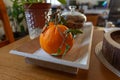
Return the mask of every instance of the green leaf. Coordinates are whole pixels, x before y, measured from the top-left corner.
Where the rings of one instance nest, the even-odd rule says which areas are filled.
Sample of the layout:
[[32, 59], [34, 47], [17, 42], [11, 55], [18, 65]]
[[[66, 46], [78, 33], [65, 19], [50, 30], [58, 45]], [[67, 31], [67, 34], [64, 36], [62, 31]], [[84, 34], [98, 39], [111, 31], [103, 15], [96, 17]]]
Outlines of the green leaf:
[[66, 46], [63, 56], [69, 51], [70, 47], [67, 43]]
[[59, 56], [59, 54], [57, 53], [54, 53], [50, 55], [54, 56]]
[[79, 29], [69, 29], [64, 32], [66, 33], [72, 33], [73, 36], [79, 34], [84, 33]]
[[22, 25], [20, 25], [20, 28], [21, 32], [25, 32], [24, 26]]
[[66, 0], [57, 0], [62, 4], [66, 4]]
[[53, 56], [59, 56], [61, 52], [61, 49], [59, 47], [57, 53], [50, 54]]
[[60, 54], [61, 53], [61, 49], [59, 47], [57, 53]]
[[65, 21], [64, 17], [60, 16], [61, 20], [58, 22], [61, 24], [66, 25], [66, 19]]

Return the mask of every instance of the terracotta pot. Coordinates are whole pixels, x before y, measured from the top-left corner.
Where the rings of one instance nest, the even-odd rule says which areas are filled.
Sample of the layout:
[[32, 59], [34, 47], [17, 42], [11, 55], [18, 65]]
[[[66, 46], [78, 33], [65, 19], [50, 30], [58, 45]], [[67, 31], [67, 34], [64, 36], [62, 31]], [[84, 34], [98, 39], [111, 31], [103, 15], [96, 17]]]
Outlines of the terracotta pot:
[[45, 24], [45, 12], [48, 12], [49, 8], [50, 10], [51, 4], [49, 3], [35, 3], [29, 4], [31, 3], [26, 3], [24, 6], [26, 19], [27, 21], [28, 26], [30, 26], [34, 28], [36, 27], [43, 28]]

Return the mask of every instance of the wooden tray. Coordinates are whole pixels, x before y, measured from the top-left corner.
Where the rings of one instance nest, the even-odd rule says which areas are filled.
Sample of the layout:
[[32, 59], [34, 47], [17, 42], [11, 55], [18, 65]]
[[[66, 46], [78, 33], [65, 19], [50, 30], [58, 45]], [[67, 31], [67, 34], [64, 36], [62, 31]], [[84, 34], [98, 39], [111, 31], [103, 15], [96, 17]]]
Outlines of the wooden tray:
[[76, 74], [79, 68], [82, 69], [86, 69], [86, 71], [89, 67], [90, 55], [91, 50], [91, 46], [93, 31], [93, 27], [91, 23], [86, 23], [82, 29], [83, 30], [83, 34], [77, 35], [77, 38], [76, 36], [74, 44], [72, 48], [64, 57], [60, 58], [55, 57], [48, 54], [42, 49], [40, 47], [39, 42], [39, 38], [37, 38], [15, 49], [10, 51], [11, 54], [15, 54], [17, 55], [26, 57], [25, 60], [28, 63], [32, 64], [36, 64], [40, 66], [49, 68], [62, 71], [71, 73]]

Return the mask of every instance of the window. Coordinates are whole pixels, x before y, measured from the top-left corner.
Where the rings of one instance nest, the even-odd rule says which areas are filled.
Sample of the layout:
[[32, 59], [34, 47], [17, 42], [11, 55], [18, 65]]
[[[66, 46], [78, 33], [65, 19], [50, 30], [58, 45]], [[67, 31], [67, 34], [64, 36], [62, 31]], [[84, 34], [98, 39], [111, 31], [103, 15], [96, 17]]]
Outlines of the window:
[[57, 0], [47, 0], [47, 3], [51, 3], [53, 5], [51, 6], [57, 5], [61, 5], [61, 3]]

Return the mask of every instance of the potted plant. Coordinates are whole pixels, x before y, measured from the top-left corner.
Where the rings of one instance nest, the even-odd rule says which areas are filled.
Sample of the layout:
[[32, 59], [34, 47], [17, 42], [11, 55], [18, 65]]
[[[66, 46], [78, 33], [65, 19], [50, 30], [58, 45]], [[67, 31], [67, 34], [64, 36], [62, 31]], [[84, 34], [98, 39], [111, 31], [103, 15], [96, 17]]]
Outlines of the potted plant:
[[[44, 16], [44, 12], [45, 11], [47, 12], [50, 7], [50, 3], [46, 3], [46, 1], [44, 0], [10, 0], [13, 2], [12, 7], [11, 6], [8, 10], [8, 13], [10, 17], [10, 21], [12, 22], [12, 26], [14, 26], [14, 36], [15, 38], [19, 38], [19, 36], [20, 36], [27, 33], [29, 31], [29, 27], [31, 27], [32, 27], [33, 30], [33, 28], [38, 31], [36, 32], [37, 31], [33, 31], [37, 33], [39, 31], [40, 30], [37, 30], [36, 27], [39, 28], [43, 28], [40, 26], [43, 26], [45, 20]], [[28, 29], [26, 29], [25, 24], [25, 20], [27, 21]], [[31, 16], [30, 19], [29, 19], [27, 15], [29, 14], [33, 14], [29, 16]], [[33, 21], [29, 23], [29, 21], [29, 20]], [[45, 10], [43, 11], [42, 11], [43, 9]], [[30, 23], [35, 23], [33, 24]], [[31, 24], [31, 26], [30, 25], [28, 24]], [[25, 18], [26, 16], [26, 20]]]
[[44, 26], [44, 27], [40, 35], [39, 40], [41, 48], [49, 54], [55, 56], [64, 56], [72, 47], [74, 42], [74, 38], [76, 37], [78, 33], [82, 33], [83, 32], [79, 29], [73, 29], [75, 28], [71, 29], [67, 27], [69, 26], [65, 26], [64, 21], [64, 19], [62, 15], [61, 16], [61, 12], [59, 8], [54, 12], [53, 11], [51, 15], [49, 15], [48, 14], [48, 19], [49, 17], [50, 16], [50, 20], [47, 22], [48, 24]]
[[31, 39], [35, 39], [34, 38], [39, 36], [40, 33], [42, 28], [44, 27], [45, 23], [45, 12], [46, 14], [49, 10], [51, 6], [51, 4], [50, 3], [46, 3], [46, 1], [44, 0], [27, 0], [27, 2], [24, 2], [24, 7], [25, 15], [28, 27], [29, 34]]
[[[44, 27], [45, 23], [45, 12], [47, 14], [48, 11], [51, 7], [50, 3], [46, 3], [46, 0], [27, 0], [27, 2], [24, 1], [26, 0], [22, 0], [22, 3], [25, 3], [24, 6], [26, 19], [27, 21], [29, 33], [31, 39], [35, 39], [34, 38], [39, 36], [40, 33], [42, 28]], [[65, 3], [65, 0], [58, 0], [62, 3]]]
[[[44, 0], [29, 0], [25, 1], [27, 0], [22, 0], [22, 3], [25, 3], [24, 6], [25, 11], [26, 15], [26, 19], [27, 18], [30, 16], [31, 16], [31, 14], [35, 16], [32, 17], [34, 18], [30, 20], [32, 21], [29, 21], [29, 23], [33, 23], [32, 22], [33, 19], [35, 21], [34, 23], [34, 26], [32, 27], [38, 27], [43, 28], [45, 24], [45, 12], [49, 12], [47, 11], [49, 10], [51, 6], [50, 3], [45, 3], [48, 1]], [[65, 4], [66, 2], [66, 0], [58, 0], [60, 3]], [[29, 12], [30, 14], [29, 16], [27, 15]]]
[[[31, 35], [31, 39], [32, 39], [38, 36], [40, 32], [40, 29], [43, 28], [44, 24], [45, 26], [45, 12], [49, 12], [47, 11], [49, 10], [51, 6], [50, 3], [46, 3], [46, 0], [11, 0], [13, 3], [13, 7], [12, 7], [14, 10], [13, 15], [12, 17], [16, 18], [12, 20], [15, 21], [13, 20], [17, 20], [17, 24], [20, 25], [19, 23], [26, 17], [27, 24], [29, 33], [30, 37]], [[58, 0], [63, 4], [65, 4], [65, 0]], [[21, 27], [21, 31], [23, 29], [25, 29]], [[20, 12], [22, 13], [19, 13]], [[19, 18], [21, 19], [18, 19]]]
[[32, 27], [38, 27], [42, 28], [44, 26], [45, 22], [45, 12], [49, 12], [47, 11], [49, 10], [51, 6], [50, 3], [46, 3], [46, 1], [44, 0], [27, 0], [27, 3], [26, 1], [25, 3], [26, 0], [21, 0], [24, 1], [24, 7], [26, 17], [27, 21], [27, 23], [32, 25]]

